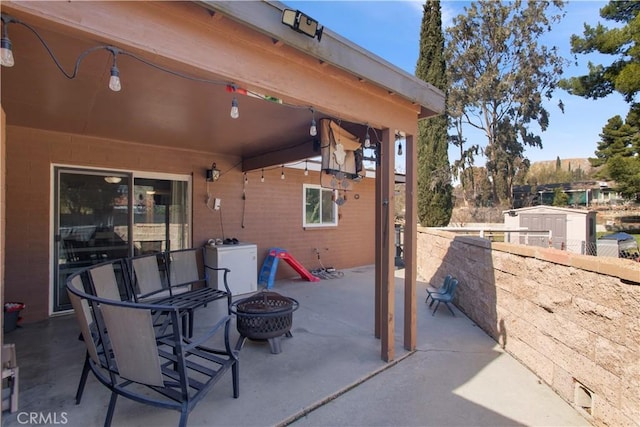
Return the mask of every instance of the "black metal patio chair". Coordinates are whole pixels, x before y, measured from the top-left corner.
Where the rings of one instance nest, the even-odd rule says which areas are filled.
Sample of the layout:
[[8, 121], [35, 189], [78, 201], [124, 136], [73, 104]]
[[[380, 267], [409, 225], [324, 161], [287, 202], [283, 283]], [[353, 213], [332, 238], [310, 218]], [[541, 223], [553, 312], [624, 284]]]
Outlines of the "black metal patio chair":
[[[143, 303], [100, 297], [85, 291], [86, 286], [80, 272], [69, 277], [67, 281], [67, 291], [78, 320], [88, 355], [85, 363], [99, 381], [112, 391], [104, 426], [110, 426], [118, 396], [123, 396], [134, 401], [181, 412], [179, 426], [186, 426], [189, 414], [195, 406], [228, 370], [232, 371], [233, 395], [236, 399], [239, 394], [239, 369], [237, 353], [230, 344], [229, 333], [231, 315], [225, 315], [205, 333], [195, 338], [186, 337], [183, 332], [180, 309], [174, 306]], [[162, 323], [153, 320], [162, 319]]]

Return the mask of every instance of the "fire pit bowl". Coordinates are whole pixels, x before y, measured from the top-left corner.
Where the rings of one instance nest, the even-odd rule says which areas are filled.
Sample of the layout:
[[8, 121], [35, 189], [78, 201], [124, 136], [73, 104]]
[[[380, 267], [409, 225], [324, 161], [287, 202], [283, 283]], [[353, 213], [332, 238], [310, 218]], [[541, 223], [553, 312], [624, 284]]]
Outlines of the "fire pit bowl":
[[273, 354], [280, 353], [280, 338], [284, 335], [291, 337], [292, 313], [299, 308], [299, 304], [295, 299], [283, 296], [274, 292], [261, 292], [250, 297], [236, 301], [231, 306], [231, 312], [236, 315], [236, 326], [240, 336], [236, 349], [240, 350], [246, 338], [254, 340], [268, 340]]

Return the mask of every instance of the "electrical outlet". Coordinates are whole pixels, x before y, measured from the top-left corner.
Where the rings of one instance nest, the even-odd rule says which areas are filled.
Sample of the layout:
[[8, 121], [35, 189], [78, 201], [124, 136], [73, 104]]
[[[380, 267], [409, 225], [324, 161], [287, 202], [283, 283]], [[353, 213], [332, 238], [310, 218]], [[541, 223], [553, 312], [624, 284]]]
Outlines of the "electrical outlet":
[[221, 199], [217, 198], [215, 198], [214, 201], [214, 210], [219, 210], [221, 206]]

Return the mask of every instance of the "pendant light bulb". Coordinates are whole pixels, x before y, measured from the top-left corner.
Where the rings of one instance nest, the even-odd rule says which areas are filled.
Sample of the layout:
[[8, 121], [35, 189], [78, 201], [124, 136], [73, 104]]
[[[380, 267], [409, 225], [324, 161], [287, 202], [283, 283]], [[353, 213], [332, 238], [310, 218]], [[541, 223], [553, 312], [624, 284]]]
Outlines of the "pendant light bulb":
[[307, 164], [307, 161], [305, 161], [305, 165], [304, 174], [306, 176], [308, 176], [309, 172]]
[[230, 114], [231, 118], [236, 119], [240, 116], [239, 115], [238, 103], [237, 99], [234, 95], [234, 97], [232, 100]]
[[285, 179], [284, 168], [284, 164], [282, 167], [281, 176], [281, 180], [284, 180]]
[[310, 135], [312, 136], [316, 136], [317, 134], [317, 128], [315, 119], [312, 119], [310, 129]]
[[317, 134], [317, 128], [315, 118], [315, 110], [312, 108], [311, 107], [312, 118], [309, 132], [311, 136], [315, 137]]
[[245, 185], [248, 184], [248, 176], [246, 172], [244, 174], [244, 181]]
[[397, 154], [399, 155], [397, 156], [402, 156], [403, 154], [402, 142], [399, 142]]
[[[2, 38], [0, 42], [0, 65], [7, 67], [13, 67], [15, 63], [12, 51], [12, 44], [9, 38], [5, 34]], [[6, 29], [6, 23], [5, 26]]]
[[109, 89], [110, 89], [115, 92], [118, 92], [122, 90], [118, 67], [114, 64], [111, 68], [111, 74], [109, 82]]
[[263, 184], [265, 180], [264, 175], [264, 169], [262, 169], [261, 179], [260, 179]]
[[364, 141], [364, 147], [366, 148], [370, 148], [371, 146], [371, 142], [368, 130], [367, 128], [367, 132]]

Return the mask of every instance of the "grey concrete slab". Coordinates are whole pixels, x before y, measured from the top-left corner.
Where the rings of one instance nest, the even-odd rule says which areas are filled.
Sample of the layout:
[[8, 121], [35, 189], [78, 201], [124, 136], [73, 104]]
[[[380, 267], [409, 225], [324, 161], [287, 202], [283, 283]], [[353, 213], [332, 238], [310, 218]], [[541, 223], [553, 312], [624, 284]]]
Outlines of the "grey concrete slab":
[[[418, 350], [411, 354], [402, 348], [402, 281], [399, 277], [396, 284], [396, 362], [388, 364], [380, 360], [380, 341], [373, 336], [374, 267], [367, 266], [344, 271], [344, 278], [311, 283], [297, 279], [277, 281], [273, 290], [298, 300], [301, 308], [293, 314], [292, 338], [282, 338], [280, 354], [272, 354], [266, 342], [247, 341], [240, 354], [240, 398], [232, 398], [231, 375], [224, 377], [192, 412], [189, 418], [189, 426], [266, 426], [287, 424], [329, 426], [377, 425], [383, 426], [416, 425], [589, 425], [586, 420], [525, 368], [498, 347], [495, 342], [457, 310], [455, 318], [442, 306], [433, 317], [424, 301], [424, 284], [418, 285]], [[8, 427], [24, 425], [24, 413], [49, 414], [65, 419], [68, 426], [97, 426], [103, 424], [110, 394], [90, 375], [81, 405], [75, 405], [74, 396], [85, 352], [73, 316], [63, 316], [23, 327], [5, 336], [5, 342], [15, 342], [20, 373], [20, 413], [3, 415], [2, 424]], [[179, 413], [146, 406], [119, 397], [113, 421], [113, 426], [177, 426]], [[212, 324], [225, 305], [213, 305], [196, 313], [196, 333]]]

